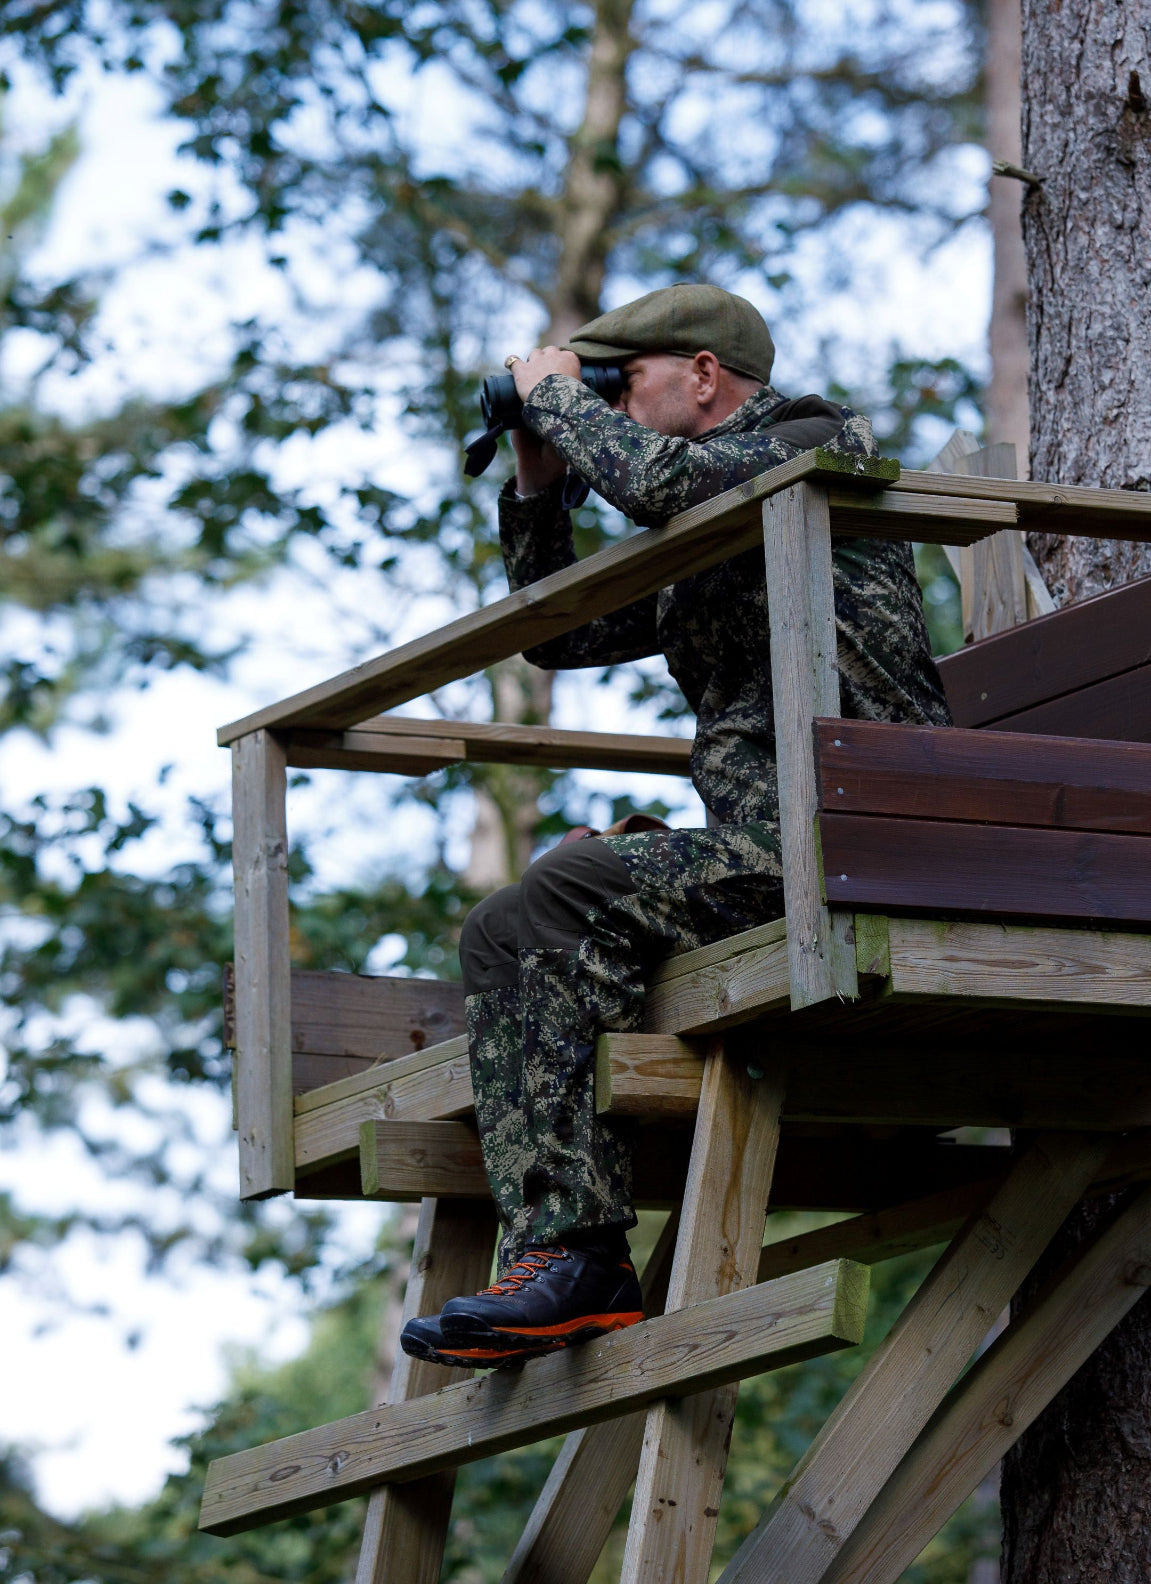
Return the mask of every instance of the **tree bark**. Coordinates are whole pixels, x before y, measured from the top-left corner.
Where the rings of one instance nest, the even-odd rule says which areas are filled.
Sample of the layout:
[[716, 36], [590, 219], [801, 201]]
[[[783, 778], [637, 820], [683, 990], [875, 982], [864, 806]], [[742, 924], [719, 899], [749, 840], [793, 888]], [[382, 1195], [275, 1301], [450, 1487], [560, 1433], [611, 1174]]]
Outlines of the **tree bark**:
[[[1022, 210], [1030, 292], [1028, 323], [1031, 366], [1031, 471], [1034, 478], [1115, 488], [1151, 488], [1151, 55], [1151, 13], [1146, 0], [1091, 0], [1053, 6], [1041, 0], [1024, 0], [1023, 166], [1043, 181], [1029, 191]], [[1151, 547], [1031, 534], [1029, 545], [1058, 604], [1080, 599], [1151, 571]]]
[[[1022, 193], [1018, 181], [994, 176], [990, 182], [988, 211], [993, 241], [993, 294], [989, 336], [991, 372], [987, 403], [986, 444], [1014, 443], [1019, 477], [1026, 477], [1029, 441], [1028, 380], [1029, 360], [1026, 323], [1027, 273], [1020, 214]], [[992, 158], [1020, 166], [1022, 158], [1020, 121], [1021, 23], [1019, 0], [990, 0], [987, 13], [986, 86], [986, 143]]]
[[[1146, 0], [1085, 0], [1078, 5], [1023, 0], [1023, 167], [1041, 179], [1024, 203], [1024, 234], [1028, 260], [1032, 477], [1116, 488], [1151, 489], [1151, 117], [1149, 112], [1151, 13]], [[1003, 1464], [1004, 1584], [1145, 1584], [1151, 1576], [1151, 1302], [1143, 1299], [1023, 1437]], [[1028, 541], [1057, 600], [1069, 603], [1151, 571], [1151, 550], [1146, 546], [1032, 534]], [[1076, 1212], [1028, 1287], [1041, 1280], [1059, 1258], [1093, 1234], [1114, 1206], [1096, 1202]]]

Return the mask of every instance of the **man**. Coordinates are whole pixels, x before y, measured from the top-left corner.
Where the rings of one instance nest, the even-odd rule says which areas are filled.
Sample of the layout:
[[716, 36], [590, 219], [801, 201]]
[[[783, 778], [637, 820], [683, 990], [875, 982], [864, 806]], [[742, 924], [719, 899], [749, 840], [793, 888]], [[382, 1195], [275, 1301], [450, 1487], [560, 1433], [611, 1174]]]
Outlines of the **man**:
[[[491, 1366], [628, 1325], [641, 1318], [641, 1298], [625, 1235], [634, 1224], [627, 1131], [594, 1111], [594, 1043], [600, 1031], [641, 1028], [645, 978], [658, 961], [779, 917], [783, 911], [764, 556], [755, 549], [530, 651], [526, 658], [546, 668], [612, 664], [662, 652], [697, 717], [691, 776], [709, 812], [709, 828], [606, 836], [560, 845], [532, 864], [519, 884], [502, 889], [471, 912], [460, 943], [476, 1112], [486, 1167], [503, 1228], [499, 1280], [484, 1293], [450, 1300], [439, 1316], [410, 1321], [401, 1339], [406, 1351], [443, 1362]], [[750, 302], [711, 286], [677, 284], [583, 325], [566, 348], [546, 347], [510, 360], [527, 427], [513, 433], [518, 469], [500, 499], [501, 545], [513, 590], [575, 560], [563, 491], [569, 470], [641, 525], [654, 525], [819, 443], [862, 454], [875, 452], [868, 420], [814, 396], [787, 402], [768, 384], [775, 350], [767, 326]], [[909, 545], [853, 539], [835, 542], [834, 569], [842, 706], [845, 716], [939, 724], [950, 720], [930, 649]], [[580, 383], [580, 363], [619, 362], [625, 391], [614, 409]]]

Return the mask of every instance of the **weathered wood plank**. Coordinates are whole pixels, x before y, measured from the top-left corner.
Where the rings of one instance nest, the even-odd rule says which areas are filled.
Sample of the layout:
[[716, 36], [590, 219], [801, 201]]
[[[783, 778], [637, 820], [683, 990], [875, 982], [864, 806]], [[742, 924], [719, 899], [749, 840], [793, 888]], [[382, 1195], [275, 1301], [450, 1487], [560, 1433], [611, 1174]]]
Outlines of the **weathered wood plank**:
[[763, 512], [766, 579], [771, 629], [771, 668], [780, 811], [780, 831], [786, 911], [791, 1007], [796, 1010], [833, 997], [849, 1000], [859, 993], [853, 947], [847, 946], [848, 918], [834, 917], [822, 898], [813, 823], [817, 807], [812, 730], [813, 716], [839, 716], [840, 708], [829, 516], [826, 493], [806, 483], [779, 492], [765, 503]]
[[312, 767], [337, 767], [422, 775], [451, 762], [501, 763], [558, 769], [589, 768], [689, 776], [691, 739], [578, 731], [500, 722], [427, 721], [383, 714], [346, 731], [296, 729], [283, 734], [289, 764]]
[[426, 1197], [470, 1199], [488, 1197], [490, 1192], [476, 1127], [460, 1121], [419, 1122], [390, 1120], [368, 1121], [361, 1124], [359, 1139], [362, 1197], [392, 1202], [414, 1201]]
[[862, 1335], [868, 1275], [866, 1267], [838, 1261], [633, 1326], [561, 1353], [528, 1361], [521, 1369], [500, 1370], [412, 1402], [374, 1410], [214, 1461], [208, 1471], [199, 1526], [208, 1533], [228, 1534], [345, 1499], [385, 1481], [413, 1479], [574, 1428], [630, 1412], [666, 1395], [682, 1395], [857, 1343]]
[[382, 1062], [377, 1062], [343, 1080], [337, 1080], [325, 1086], [323, 1092], [310, 1092], [297, 1096], [294, 1101], [294, 1113], [298, 1117], [386, 1084], [454, 1061], [467, 1052], [466, 1036], [461, 1035]]
[[893, 994], [912, 996], [977, 997], [1001, 1001], [1072, 1003], [1129, 1010], [1151, 1007], [1151, 934], [1112, 932], [894, 918], [889, 920], [890, 989]]
[[867, 490], [897, 477], [897, 463], [816, 449], [679, 515], [660, 528], [642, 531], [501, 600], [225, 727], [217, 735], [221, 746], [257, 729], [297, 727], [343, 728], [427, 693], [574, 628], [754, 546], [761, 499], [801, 478], [835, 479]]
[[988, 826], [958, 822], [832, 813], [819, 814], [824, 886], [828, 903], [866, 908], [940, 910], [1052, 919], [1095, 919], [1115, 924], [1139, 925], [1151, 922], [1151, 840], [1144, 836], [1005, 825]]
[[448, 1120], [471, 1112], [474, 1107], [466, 1042], [462, 1037], [435, 1049], [444, 1052], [437, 1060], [407, 1067], [403, 1072], [395, 1071], [406, 1058], [385, 1065], [370, 1084], [365, 1084], [340, 1097], [330, 1104], [316, 1107], [295, 1117], [295, 1150], [298, 1170], [304, 1171], [358, 1153], [360, 1125], [377, 1119], [414, 1122]]
[[[750, 1286], [756, 1282], [766, 1209], [778, 1147], [785, 1074], [778, 1066], [753, 1079], [744, 1063], [714, 1038], [703, 1064], [701, 1095], [666, 1306], [668, 1312], [689, 1310], [692, 1306]], [[648, 1412], [620, 1584], [660, 1584], [673, 1576], [688, 1584], [706, 1584], [739, 1386], [729, 1385], [678, 1401], [659, 1401]]]
[[[500, 1584], [586, 1584], [613, 1526], [617, 1512], [635, 1479], [647, 1416], [642, 1411], [571, 1432], [564, 1442]], [[669, 1216], [643, 1273], [644, 1311], [648, 1319], [664, 1311], [679, 1220], [678, 1211]]]
[[[1014, 527], [964, 548], [961, 555], [961, 581], [965, 641], [979, 640], [1027, 621], [1028, 601], [1023, 534]], [[1000, 443], [979, 448], [955, 459], [953, 472], [957, 475], [1016, 479], [1018, 471], [1014, 444]]]
[[464, 1034], [463, 987], [455, 982], [409, 977], [320, 972], [296, 969], [291, 973], [293, 1052], [321, 1055], [355, 1056], [374, 1059], [407, 1055]]
[[968, 545], [998, 537], [1005, 528], [1013, 531], [1019, 513], [1013, 503], [907, 491], [884, 490], [867, 496], [832, 488], [829, 492], [832, 531], [836, 536], [859, 535], [871, 538]]
[[[1151, 665], [1151, 578], [1143, 578], [964, 648], [938, 662], [956, 725], [976, 728], [1045, 705], [1120, 674]], [[1102, 732], [1098, 735], [1120, 736], [1125, 733]]]
[[[1001, 1169], [1005, 1153], [1001, 1147], [938, 1142], [928, 1130], [902, 1138], [869, 1138], [862, 1128], [830, 1129], [785, 1123], [772, 1191], [772, 1208], [859, 1211], [984, 1180]], [[680, 1207], [684, 1194], [691, 1146], [691, 1130], [682, 1126], [668, 1127], [641, 1128], [633, 1149], [634, 1197], [639, 1205], [654, 1208]], [[423, 1175], [411, 1152], [389, 1144], [387, 1134], [393, 1123], [380, 1123], [375, 1134], [379, 1151], [375, 1197], [385, 1199], [398, 1154], [404, 1179], [393, 1184], [397, 1200], [410, 1200], [424, 1184], [444, 1180], [444, 1173]], [[360, 1159], [351, 1157], [299, 1177], [296, 1192], [298, 1198], [362, 1199]], [[422, 1124], [426, 1128], [448, 1127], [452, 1124]], [[479, 1191], [479, 1174], [472, 1180]]]
[[[1083, 1034], [1073, 1022], [1062, 1045], [1027, 1041], [1025, 1031], [1005, 1049], [994, 1043], [974, 1049], [968, 1040], [933, 1042], [930, 1077], [925, 1076], [923, 1043], [887, 1039], [854, 1042], [824, 1037], [793, 1039], [771, 1033], [763, 1045], [765, 1057], [789, 1062], [789, 1080], [783, 1115], [793, 1123], [898, 1124], [943, 1128], [958, 1126], [1034, 1127], [1116, 1131], [1151, 1124], [1151, 1063], [1143, 1046], [1121, 1038], [1105, 1049], [1093, 1048], [1090, 1063], [1083, 1063]], [[698, 1041], [683, 1041], [671, 1036], [610, 1035], [597, 1042], [597, 1105], [604, 1114], [667, 1122], [690, 1122], [697, 1109], [702, 1070]], [[757, 1035], [746, 1036], [748, 1051], [755, 1052]]]
[[874, 1502], [824, 1578], [822, 1584], [893, 1584], [948, 1518], [1145, 1293], [1151, 1281], [1151, 1191], [1145, 1191], [1105, 1232], [1057, 1275], [1006, 1330], [946, 1400]]
[[[355, 1580], [360, 1584], [438, 1584], [456, 1474], [445, 1469], [421, 1481], [379, 1487], [370, 1494]], [[422, 1202], [401, 1320], [438, 1313], [448, 1298], [483, 1287], [489, 1277], [496, 1231], [494, 1207], [489, 1197], [486, 1201]], [[472, 1376], [469, 1370], [452, 1369], [411, 1358], [398, 1349], [386, 1400], [390, 1404], [410, 1400]]]
[[1032, 481], [935, 474], [916, 470], [907, 472], [887, 489], [943, 496], [960, 495], [967, 499], [996, 500], [1015, 503], [1025, 530], [1151, 542], [1151, 500], [1145, 492], [1100, 489]]
[[826, 812], [896, 816], [1146, 835], [1151, 835], [1151, 746], [1127, 742], [1075, 741], [1060, 737], [838, 720], [816, 721], [816, 755], [820, 808]]
[[292, 1095], [286, 808], [286, 767], [283, 751], [270, 734], [260, 731], [237, 741], [233, 749], [233, 860], [235, 891], [235, 966], [236, 1062], [234, 1091], [239, 1138], [241, 1198], [256, 1199], [288, 1191], [293, 1187]]
[[731, 1584], [817, 1584], [943, 1398], [952, 1383], [1103, 1162], [1107, 1142], [1074, 1135], [1041, 1135], [1026, 1151], [988, 1203], [958, 1235], [816, 1437], [757, 1530], [744, 1543], [723, 1576]]

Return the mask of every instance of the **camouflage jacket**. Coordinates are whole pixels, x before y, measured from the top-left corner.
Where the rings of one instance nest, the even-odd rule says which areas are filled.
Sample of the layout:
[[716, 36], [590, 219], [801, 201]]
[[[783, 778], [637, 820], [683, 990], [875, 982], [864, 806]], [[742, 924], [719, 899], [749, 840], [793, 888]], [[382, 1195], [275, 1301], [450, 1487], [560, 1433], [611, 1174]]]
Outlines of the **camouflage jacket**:
[[[748, 551], [527, 652], [529, 661], [547, 669], [615, 664], [661, 653], [697, 717], [691, 779], [708, 809], [722, 823], [779, 819], [764, 554]], [[551, 374], [536, 386], [524, 408], [524, 419], [605, 499], [643, 526], [652, 525], [821, 443], [849, 452], [873, 454], [875, 447], [868, 419], [815, 397], [789, 402], [765, 385], [721, 423], [695, 439], [663, 436], [618, 413], [574, 378]], [[910, 544], [854, 538], [834, 543], [834, 578], [842, 709], [846, 717], [948, 725], [950, 717], [930, 648]], [[500, 542], [513, 591], [575, 561], [570, 520], [560, 503], [561, 484], [521, 500], [509, 482], [500, 498]]]

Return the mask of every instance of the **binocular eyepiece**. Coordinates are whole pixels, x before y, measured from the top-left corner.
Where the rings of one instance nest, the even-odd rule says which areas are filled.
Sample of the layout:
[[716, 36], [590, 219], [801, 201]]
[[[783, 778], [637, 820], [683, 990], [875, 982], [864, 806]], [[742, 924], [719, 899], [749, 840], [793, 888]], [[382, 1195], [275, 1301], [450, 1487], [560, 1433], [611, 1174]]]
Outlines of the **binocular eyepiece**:
[[[496, 454], [496, 442], [503, 433], [523, 426], [523, 403], [517, 392], [513, 375], [508, 373], [486, 377], [481, 387], [480, 408], [486, 432], [469, 442], [465, 447], [466, 459], [464, 471], [468, 477], [477, 477], [485, 471]], [[580, 374], [581, 381], [613, 407], [623, 392], [623, 373], [618, 364], [582, 364]]]

